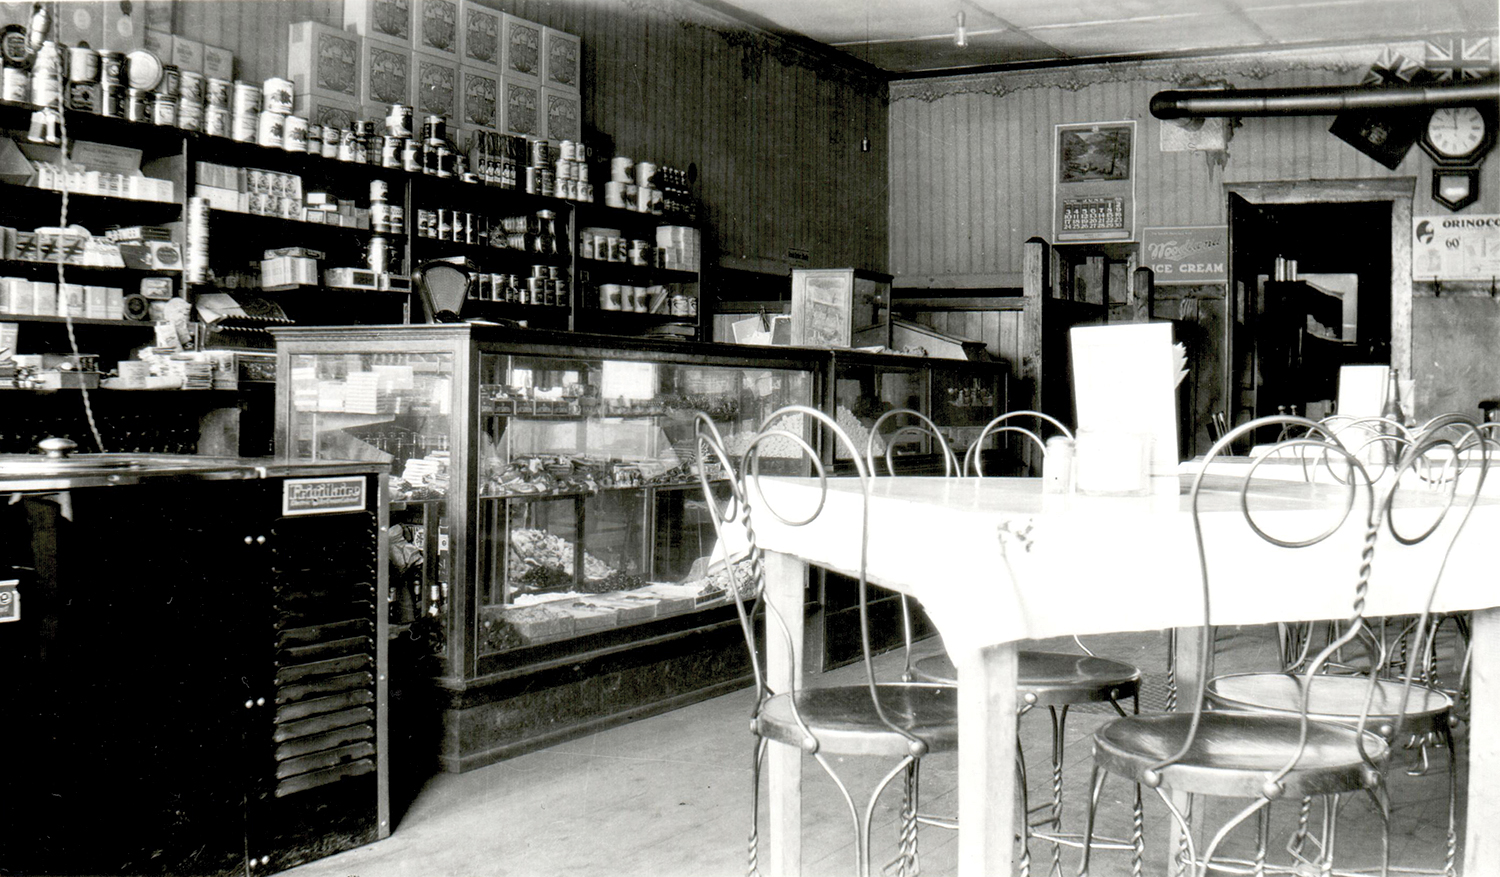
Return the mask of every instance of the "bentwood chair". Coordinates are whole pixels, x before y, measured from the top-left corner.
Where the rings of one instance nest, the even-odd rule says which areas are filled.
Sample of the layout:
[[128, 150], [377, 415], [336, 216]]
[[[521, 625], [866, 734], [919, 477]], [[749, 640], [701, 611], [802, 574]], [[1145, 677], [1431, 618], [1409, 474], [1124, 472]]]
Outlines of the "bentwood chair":
[[[1344, 630], [1280, 688], [1279, 709], [1210, 708], [1209, 681], [1200, 676], [1190, 711], [1119, 719], [1102, 726], [1094, 735], [1095, 761], [1089, 821], [1090, 833], [1105, 777], [1115, 773], [1154, 790], [1166, 804], [1180, 836], [1174, 862], [1192, 873], [1340, 874], [1333, 861], [1336, 826], [1344, 796], [1368, 794], [1381, 821], [1380, 874], [1390, 871], [1390, 802], [1385, 779], [1392, 755], [1391, 740], [1400, 740], [1411, 724], [1430, 722], [1428, 699], [1415, 687], [1410, 669], [1394, 689], [1379, 676], [1378, 647], [1364, 612], [1378, 536], [1388, 527], [1396, 549], [1431, 538], [1453, 504], [1455, 493], [1450, 490], [1426, 530], [1408, 533], [1393, 511], [1404, 475], [1416, 470], [1426, 449], [1421, 442], [1406, 449], [1379, 490], [1358, 456], [1309, 420], [1267, 416], [1234, 429], [1212, 447], [1192, 483], [1190, 503], [1201, 578], [1202, 628], [1198, 664], [1208, 667], [1213, 643], [1209, 548], [1202, 512], [1204, 481], [1210, 465], [1235, 440], [1260, 428], [1288, 425], [1308, 431], [1286, 444], [1313, 451], [1343, 475], [1336, 490], [1345, 501], [1331, 510], [1333, 523], [1320, 533], [1284, 533], [1285, 521], [1252, 510], [1251, 484], [1260, 461], [1246, 468], [1240, 483], [1240, 525], [1277, 549], [1296, 550], [1320, 545], [1340, 534], [1348, 545], [1347, 574], [1355, 583], [1350, 619]], [[1248, 801], [1199, 846], [1193, 834], [1193, 795]], [[1287, 847], [1292, 862], [1269, 862], [1271, 802], [1282, 799], [1304, 802]], [[1345, 648], [1365, 649], [1370, 670], [1352, 682], [1322, 672], [1333, 655]], [[1254, 853], [1248, 860], [1219, 854], [1228, 836], [1253, 816], [1257, 821]], [[1322, 832], [1312, 838], [1307, 816], [1313, 799], [1323, 801]], [[1214, 530], [1216, 551], [1226, 551], [1228, 526], [1220, 515]], [[1455, 539], [1468, 516], [1467, 509], [1445, 538]], [[1442, 570], [1439, 566], [1427, 588], [1429, 606]], [[1338, 702], [1355, 704], [1351, 710], [1334, 709]], [[1081, 874], [1088, 874], [1088, 851]], [[1418, 630], [1427, 630], [1425, 613]]]
[[[1037, 839], [1053, 843], [1049, 874], [1062, 874], [1061, 847], [1082, 845], [1082, 834], [1063, 832], [1062, 776], [1068, 711], [1071, 706], [1094, 703], [1109, 703], [1119, 715], [1126, 715], [1121, 701], [1133, 701], [1133, 711], [1138, 712], [1141, 672], [1131, 665], [1095, 656], [1075, 637], [1083, 655], [1022, 649], [1018, 655], [1018, 696], [1021, 716], [1038, 707], [1046, 707], [1051, 717], [1051, 799], [1032, 810], [1028, 801], [1025, 759], [1018, 740], [1017, 763], [1020, 778], [1023, 836], [1020, 864], [1022, 877], [1031, 874], [1030, 840]], [[1022, 410], [1001, 415], [989, 423], [966, 453], [963, 471], [981, 477], [980, 448], [989, 436], [1015, 432], [1033, 445], [1044, 459], [1047, 452], [1040, 425], [1033, 431], [1015, 423], [1028, 417], [1053, 426], [1059, 435], [1072, 439], [1072, 434], [1063, 424], [1042, 413]], [[910, 629], [908, 625], [908, 678], [948, 685], [957, 685], [957, 671], [947, 654], [935, 654], [912, 662], [909, 657]], [[916, 411], [900, 409], [886, 413], [877, 420], [871, 434], [888, 418], [904, 417], [915, 422], [895, 432], [914, 431], [931, 433], [936, 443], [942, 443], [940, 429], [931, 421]], [[1111, 840], [1097, 846], [1139, 852], [1139, 837], [1129, 841]], [[957, 826], [953, 820], [922, 816], [919, 820], [930, 825]], [[867, 459], [872, 471], [877, 471], [872, 444], [867, 450]], [[945, 462], [945, 474], [956, 474], [954, 461]]]
[[[847, 807], [854, 828], [857, 877], [870, 875], [870, 830], [879, 797], [896, 777], [909, 774], [908, 791], [914, 794], [920, 759], [932, 753], [957, 749], [957, 700], [955, 687], [941, 684], [878, 680], [871, 647], [866, 568], [869, 535], [867, 519], [860, 522], [859, 611], [865, 680], [863, 684], [815, 687], [804, 685], [797, 673], [785, 691], [769, 686], [754, 626], [756, 617], [765, 614], [765, 638], [782, 637], [787, 650], [794, 649], [786, 623], [769, 603], [761, 613], [764, 578], [763, 556], [755, 541], [751, 499], [760, 499], [755, 483], [760, 473], [759, 451], [766, 442], [792, 443], [806, 455], [826, 489], [827, 473], [810, 440], [797, 425], [807, 421], [827, 429], [832, 440], [843, 443], [853, 458], [868, 513], [870, 477], [864, 458], [836, 422], [817, 409], [789, 405], [769, 416], [738, 459], [732, 458], [714, 422], [702, 412], [695, 416], [695, 440], [700, 481], [719, 541], [722, 568], [733, 584], [731, 591], [750, 655], [756, 693], [751, 727], [754, 737], [748, 871], [757, 875], [759, 773], [768, 745], [792, 746], [811, 756], [834, 782]], [[836, 768], [849, 756], [883, 757], [892, 763], [860, 808]], [[915, 800], [903, 802], [898, 873], [915, 876], [919, 869]], [[754, 508], [755, 516], [770, 515], [788, 527], [810, 524], [822, 510], [821, 504], [804, 517], [788, 517], [786, 511], [765, 504]], [[718, 491], [707, 474], [718, 466], [728, 478]], [[747, 556], [738, 559], [729, 552], [730, 544], [748, 545]]]

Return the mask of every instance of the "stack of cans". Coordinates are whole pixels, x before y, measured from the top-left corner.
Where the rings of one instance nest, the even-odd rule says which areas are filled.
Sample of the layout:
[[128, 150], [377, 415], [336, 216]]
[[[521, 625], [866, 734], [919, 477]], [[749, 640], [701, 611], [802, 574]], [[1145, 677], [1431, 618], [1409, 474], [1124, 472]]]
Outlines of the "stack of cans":
[[209, 269], [209, 222], [210, 210], [206, 198], [193, 197], [189, 199], [186, 232], [186, 242], [185, 279], [187, 283], [203, 283], [208, 281]]
[[553, 193], [554, 197], [567, 200], [591, 202], [593, 198], [593, 186], [589, 179], [589, 170], [585, 160], [586, 152], [583, 144], [570, 140], [564, 140], [559, 143], [558, 157], [555, 162], [555, 187]]

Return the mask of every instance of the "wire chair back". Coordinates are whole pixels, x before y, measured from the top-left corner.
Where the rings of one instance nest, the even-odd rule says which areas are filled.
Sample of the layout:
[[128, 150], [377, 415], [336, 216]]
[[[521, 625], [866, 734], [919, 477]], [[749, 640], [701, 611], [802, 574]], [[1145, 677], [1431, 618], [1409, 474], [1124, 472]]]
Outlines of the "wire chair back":
[[875, 454], [876, 440], [882, 426], [891, 420], [904, 419], [913, 422], [907, 423], [898, 423], [894, 432], [885, 440], [884, 471], [886, 475], [896, 475], [895, 450], [900, 443], [926, 438], [939, 449], [943, 462], [943, 475], [949, 477], [960, 475], [961, 467], [957, 457], [937, 424], [921, 412], [906, 408], [898, 408], [884, 413], [871, 425], [865, 451], [866, 467], [872, 475], [880, 474], [879, 459]]
[[[815, 408], [793, 404], [770, 414], [737, 460], [730, 455], [715, 423], [705, 414], [697, 413], [695, 423], [699, 476], [720, 547], [720, 559], [733, 584], [732, 595], [751, 658], [756, 689], [755, 716], [772, 696], [789, 692], [772, 691], [766, 677], [763, 656], [754, 636], [754, 621], [765, 603], [766, 637], [781, 636], [788, 654], [796, 653], [789, 628], [774, 606], [763, 600], [764, 558], [756, 539], [752, 515], [752, 497], [760, 501], [758, 513], [771, 516], [782, 526], [794, 527], [812, 524], [826, 509], [830, 476], [812, 442], [798, 430], [788, 428], [787, 422], [802, 424], [802, 417], [826, 431], [849, 452], [860, 484], [861, 506], [858, 576], [859, 621], [865, 679], [875, 715], [888, 731], [906, 738], [911, 755], [921, 756], [930, 749], [928, 742], [893, 720], [881, 700], [872, 650], [867, 571], [871, 474], [866, 457], [835, 420]], [[772, 505], [756, 487], [760, 477], [759, 456], [765, 443], [773, 440], [790, 441], [810, 462], [820, 489], [819, 500], [806, 516], [790, 516]], [[818, 750], [817, 736], [798, 710], [795, 696], [789, 702], [795, 720], [810, 752]], [[707, 475], [711, 463], [721, 467], [727, 477], [729, 497], [720, 502]], [[731, 527], [741, 528], [747, 548], [746, 558], [738, 564], [727, 548], [734, 542]], [[800, 686], [801, 668], [796, 667], [792, 675], [792, 690]]]
[[[1277, 455], [1269, 453], [1248, 465], [1239, 484], [1239, 510], [1243, 523], [1260, 539], [1279, 548], [1294, 550], [1320, 545], [1352, 525], [1361, 531], [1360, 552], [1351, 613], [1341, 633], [1329, 641], [1311, 660], [1302, 661], [1297, 675], [1300, 698], [1298, 743], [1288, 761], [1267, 775], [1265, 787], [1270, 797], [1305, 755], [1311, 721], [1309, 707], [1312, 687], [1332, 657], [1349, 647], [1365, 650], [1370, 686], [1356, 728], [1360, 756], [1372, 770], [1383, 771], [1390, 756], [1389, 746], [1370, 747], [1375, 737], [1367, 733], [1383, 660], [1378, 637], [1372, 636], [1365, 610], [1377, 540], [1384, 530], [1400, 546], [1413, 546], [1434, 536], [1457, 501], [1459, 478], [1446, 479], [1442, 499], [1425, 528], [1406, 533], [1396, 521], [1396, 500], [1411, 473], [1429, 494], [1433, 487], [1420, 476], [1434, 454], [1454, 454], [1467, 444], [1480, 448], [1479, 472], [1458, 524], [1451, 529], [1442, 559], [1428, 588], [1426, 604], [1416, 630], [1426, 636], [1432, 602], [1448, 556], [1476, 504], [1487, 467], [1486, 443], [1476, 426], [1444, 420], [1443, 428], [1410, 436], [1380, 489], [1356, 451], [1342, 444], [1327, 426], [1300, 417], [1274, 416], [1248, 421], [1225, 434], [1209, 451], [1194, 478], [1190, 492], [1192, 522], [1199, 563], [1203, 635], [1199, 643], [1199, 665], [1207, 668], [1213, 643], [1210, 569], [1202, 506], [1205, 478], [1212, 462], [1242, 436], [1270, 426], [1300, 431], [1275, 450], [1318, 455], [1329, 468], [1338, 463], [1338, 482], [1343, 488], [1343, 506], [1335, 507], [1333, 524], [1310, 536], [1288, 539], [1270, 532], [1258, 522], [1250, 507], [1250, 490], [1257, 468]], [[1207, 673], [1198, 675], [1190, 729], [1180, 748], [1150, 766], [1150, 773], [1159, 776], [1161, 771], [1184, 759], [1193, 748], [1204, 708]], [[1415, 668], [1408, 668], [1393, 728], [1381, 728], [1384, 739], [1399, 739], [1409, 704]]]
[[[1068, 427], [1052, 416], [1033, 410], [1017, 410], [1000, 415], [989, 422], [966, 451], [963, 462], [963, 474], [983, 478], [982, 463], [982, 450], [984, 442], [990, 437], [1010, 433], [1021, 435], [1036, 445], [1040, 452], [1045, 453], [1046, 442], [1041, 434], [1043, 424], [1050, 424], [1058, 434], [1071, 440], [1074, 436]], [[1013, 422], [1032, 418], [1038, 422], [1035, 429], [1028, 429]]]

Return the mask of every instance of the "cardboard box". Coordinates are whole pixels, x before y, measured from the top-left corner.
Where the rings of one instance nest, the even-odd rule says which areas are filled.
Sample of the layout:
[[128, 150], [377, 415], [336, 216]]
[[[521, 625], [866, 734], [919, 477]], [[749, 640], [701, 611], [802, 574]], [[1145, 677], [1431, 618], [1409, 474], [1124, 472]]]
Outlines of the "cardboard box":
[[464, 67], [461, 71], [461, 95], [458, 122], [461, 127], [469, 131], [483, 130], [496, 131], [499, 126], [499, 77], [491, 73], [480, 72]]
[[170, 32], [173, 28], [173, 14], [174, 0], [144, 0], [145, 13], [144, 24], [146, 28]]
[[539, 136], [555, 141], [566, 140], [579, 140], [581, 136], [580, 98], [577, 92], [541, 87], [539, 99], [539, 113], [541, 128]]
[[179, 68], [181, 72], [203, 73], [204, 60], [204, 45], [201, 41], [193, 40], [174, 34], [172, 41], [171, 63]]
[[501, 87], [504, 97], [501, 120], [503, 125], [503, 131], [513, 135], [535, 137], [541, 136], [542, 124], [541, 114], [543, 110], [540, 101], [540, 88], [532, 83], [514, 81], [502, 76]]
[[357, 35], [313, 21], [291, 23], [289, 30], [288, 70], [297, 94], [314, 96], [347, 102], [353, 106], [359, 99], [361, 40]]
[[438, 54], [456, 63], [459, 56], [459, 0], [414, 0], [413, 13], [413, 50]]
[[413, 52], [415, 92], [413, 102], [418, 115], [431, 114], [441, 115], [452, 121], [456, 119], [459, 82], [457, 61], [451, 58], [422, 52]]
[[56, 19], [50, 39], [68, 46], [86, 45], [97, 50], [102, 45], [104, 33], [104, 7], [109, 4], [100, 0], [75, 0], [75, 2], [60, 3], [55, 8]]
[[173, 35], [167, 32], [152, 30], [144, 30], [143, 47], [157, 56], [165, 64], [171, 62], [173, 47]]
[[102, 49], [110, 51], [128, 52], [144, 48], [145, 11], [139, 3], [120, 2], [120, 0], [110, 0], [103, 3], [102, 26]]
[[288, 289], [306, 285], [317, 285], [318, 281], [317, 261], [309, 258], [282, 256], [261, 261], [261, 285], [263, 289]]
[[527, 82], [538, 86], [541, 82], [542, 64], [541, 58], [543, 26], [505, 13], [502, 24], [501, 74], [508, 81]]
[[203, 48], [203, 73], [205, 77], [234, 81], [234, 54], [227, 49], [205, 44]]
[[345, 130], [350, 129], [356, 119], [363, 118], [357, 102], [325, 97], [318, 95], [298, 94], [294, 100], [294, 113], [308, 119], [309, 123], [324, 126], [325, 130], [330, 126]]
[[411, 0], [344, 0], [344, 20], [346, 28], [367, 39], [373, 38], [397, 43], [410, 50], [412, 46], [412, 29], [413, 13]]
[[461, 7], [460, 50], [461, 64], [476, 67], [497, 74], [501, 59], [501, 37], [503, 14], [497, 10], [466, 0]]
[[548, 27], [543, 30], [543, 68], [542, 85], [555, 91], [567, 91], [575, 94], [579, 93], [581, 85], [581, 39], [576, 36]]
[[54, 316], [59, 315], [58, 306], [58, 293], [56, 283], [39, 281], [35, 281], [31, 284], [33, 296], [33, 307], [31, 313], [41, 316]]
[[[362, 43], [360, 101], [365, 104], [387, 107], [392, 104], [412, 105], [414, 89], [413, 53], [398, 43], [366, 36]], [[382, 112], [375, 118], [381, 118], [386, 113]]]

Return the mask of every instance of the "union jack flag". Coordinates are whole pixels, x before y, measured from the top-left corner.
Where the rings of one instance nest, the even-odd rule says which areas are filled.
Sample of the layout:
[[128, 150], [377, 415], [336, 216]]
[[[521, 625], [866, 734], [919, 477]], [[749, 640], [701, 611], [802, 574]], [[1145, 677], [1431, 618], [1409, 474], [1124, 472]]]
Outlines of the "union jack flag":
[[1368, 85], [1409, 84], [1422, 72], [1422, 66], [1415, 61], [1388, 47], [1383, 49], [1363, 79], [1361, 84]]
[[1480, 78], [1491, 72], [1495, 65], [1494, 50], [1495, 42], [1491, 37], [1473, 39], [1447, 40], [1442, 42], [1426, 41], [1426, 66], [1440, 81], [1457, 79]]

